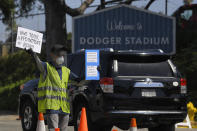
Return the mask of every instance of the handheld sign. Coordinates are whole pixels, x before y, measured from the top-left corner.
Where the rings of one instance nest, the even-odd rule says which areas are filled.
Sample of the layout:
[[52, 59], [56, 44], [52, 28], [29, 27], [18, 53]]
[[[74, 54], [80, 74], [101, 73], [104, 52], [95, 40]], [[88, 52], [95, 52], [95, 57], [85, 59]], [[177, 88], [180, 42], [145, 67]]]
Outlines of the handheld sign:
[[43, 34], [35, 31], [20, 27], [18, 27], [17, 37], [16, 42], [16, 47], [24, 49], [29, 49], [31, 48], [34, 52], [39, 53], [41, 53], [42, 42]]
[[99, 73], [97, 69], [97, 68], [99, 65], [99, 50], [86, 50], [85, 53], [85, 65], [86, 63], [85, 70], [85, 74], [86, 80], [99, 80], [100, 78]]

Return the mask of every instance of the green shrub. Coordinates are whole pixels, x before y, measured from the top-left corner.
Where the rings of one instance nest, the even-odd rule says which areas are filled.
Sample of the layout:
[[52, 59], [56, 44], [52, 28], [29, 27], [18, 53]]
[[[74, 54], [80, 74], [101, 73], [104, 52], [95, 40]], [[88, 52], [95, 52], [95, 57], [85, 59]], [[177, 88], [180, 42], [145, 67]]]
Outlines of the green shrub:
[[20, 91], [19, 86], [29, 80], [34, 78], [34, 74], [36, 69], [35, 67], [35, 63], [32, 56], [31, 56], [24, 51], [21, 50], [6, 57], [0, 57], [0, 70], [1, 68], [0, 75], [0, 110], [11, 110], [16, 111], [18, 106], [18, 98]]
[[23, 80], [27, 77], [32, 77], [34, 75], [35, 71], [35, 63], [32, 57], [24, 51], [19, 51], [6, 57], [0, 57], [0, 67], [1, 71], [0, 72], [0, 87], [5, 86], [9, 84], [14, 83], [17, 81]]
[[20, 85], [28, 81], [29, 80], [33, 79], [33, 77], [27, 77], [23, 80], [21, 80], [16, 82], [12, 84], [10, 84], [6, 86], [0, 87], [0, 110], [8, 110], [17, 111], [18, 107], [18, 103], [19, 101], [18, 102], [19, 97], [20, 89], [19, 90]]
[[[20, 50], [6, 57], [0, 57], [0, 110], [11, 110], [16, 111], [18, 107], [18, 99], [20, 91], [19, 86], [27, 81], [32, 79], [35, 78], [35, 74], [36, 70], [35, 62], [34, 58], [27, 53], [23, 50]], [[43, 52], [40, 57], [41, 57], [42, 60], [45, 60], [46, 57], [44, 48], [43, 47], [42, 52]]]

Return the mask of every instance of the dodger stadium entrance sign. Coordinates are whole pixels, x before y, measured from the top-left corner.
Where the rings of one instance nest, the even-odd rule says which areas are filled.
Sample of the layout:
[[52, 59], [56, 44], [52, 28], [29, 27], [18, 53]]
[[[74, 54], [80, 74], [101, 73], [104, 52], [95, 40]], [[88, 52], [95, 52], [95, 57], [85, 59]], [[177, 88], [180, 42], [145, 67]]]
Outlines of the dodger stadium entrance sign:
[[148, 11], [129, 6], [125, 5], [121, 5], [106, 9], [89, 14], [73, 18], [73, 28], [72, 51], [75, 52], [81, 49], [91, 49], [108, 48], [112, 48], [115, 50], [140, 50], [155, 49], [159, 49], [163, 50], [167, 54], [175, 54], [175, 19], [167, 16], [161, 15]]

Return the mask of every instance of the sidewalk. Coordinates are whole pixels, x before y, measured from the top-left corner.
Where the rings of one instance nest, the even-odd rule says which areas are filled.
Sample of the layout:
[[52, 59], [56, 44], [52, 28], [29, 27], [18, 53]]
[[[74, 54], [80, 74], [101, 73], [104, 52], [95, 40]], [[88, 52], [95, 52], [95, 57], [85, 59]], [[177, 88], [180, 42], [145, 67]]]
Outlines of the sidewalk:
[[16, 112], [6, 111], [0, 111], [0, 121], [9, 120], [16, 120], [18, 118], [18, 114]]

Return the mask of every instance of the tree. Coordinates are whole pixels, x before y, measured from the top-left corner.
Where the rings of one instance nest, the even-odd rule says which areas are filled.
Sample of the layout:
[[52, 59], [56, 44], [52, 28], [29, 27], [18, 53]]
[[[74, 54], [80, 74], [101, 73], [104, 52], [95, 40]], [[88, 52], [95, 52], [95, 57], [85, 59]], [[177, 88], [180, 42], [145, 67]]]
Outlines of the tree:
[[194, 0], [183, 0], [184, 4], [187, 5], [191, 4], [193, 1]]
[[[10, 19], [12, 15], [16, 15], [21, 16], [27, 15], [31, 10], [37, 8], [44, 11], [46, 20], [45, 22], [46, 24], [46, 41], [47, 45], [46, 48], [46, 52], [48, 53], [51, 47], [51, 45], [56, 44], [62, 44], [66, 46], [67, 39], [66, 20], [66, 14], [68, 14], [71, 16], [75, 16], [82, 15], [84, 12], [95, 0], [84, 0], [82, 4], [77, 8], [74, 9], [70, 7], [66, 4], [65, 0], [1, 0], [0, 5], [1, 14], [0, 15], [4, 21], [9, 27], [10, 23]], [[108, 1], [104, 0], [100, 0], [101, 5], [100, 3], [96, 10], [104, 9], [108, 4], [116, 3], [117, 4], [130, 4], [134, 1], [137, 1], [135, 0], [114, 0]], [[151, 1], [147, 4], [146, 9], [150, 8], [148, 7], [156, 0], [149, 0]], [[18, 9], [17, 11], [14, 9]]]
[[[83, 2], [79, 8], [75, 9], [71, 9], [65, 2], [65, 0], [23, 0], [19, 0], [18, 6], [19, 5], [21, 10], [21, 14], [26, 14], [33, 9], [38, 5], [38, 3], [43, 5], [44, 8], [46, 21], [45, 20], [46, 26], [46, 41], [47, 45], [46, 50], [48, 54], [50, 50], [50, 49], [53, 44], [61, 44], [65, 45], [67, 40], [66, 20], [66, 13], [72, 14], [72, 16], [74, 11], [75, 15], [79, 15], [83, 13], [85, 10], [94, 0], [87, 0]], [[49, 54], [48, 57], [49, 59]]]
[[13, 12], [14, 14], [14, 10], [15, 6], [14, 0], [1, 0], [0, 5], [0, 16], [4, 23], [8, 22], [6, 21], [9, 20], [12, 14]]

